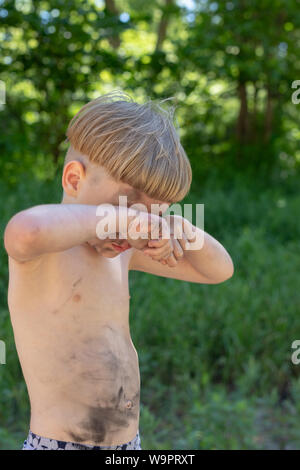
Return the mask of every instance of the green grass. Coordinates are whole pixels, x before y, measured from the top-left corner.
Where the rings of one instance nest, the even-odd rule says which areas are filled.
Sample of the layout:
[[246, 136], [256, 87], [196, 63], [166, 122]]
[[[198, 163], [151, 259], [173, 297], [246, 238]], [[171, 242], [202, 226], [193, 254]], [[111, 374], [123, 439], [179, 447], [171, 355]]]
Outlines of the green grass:
[[[146, 449], [300, 449], [300, 428], [298, 422], [300, 407], [300, 367], [291, 363], [291, 343], [300, 337], [300, 290], [298, 286], [300, 259], [298, 252], [300, 229], [299, 219], [300, 195], [297, 191], [297, 178], [265, 180], [236, 176], [226, 180], [212, 177], [203, 182], [194, 182], [191, 193], [185, 202], [205, 203], [205, 230], [218, 239], [232, 256], [235, 266], [235, 276], [225, 283], [217, 285], [202, 285], [161, 278], [138, 272], [130, 273], [131, 303], [131, 331], [134, 344], [139, 354], [142, 387], [140, 428], [142, 447]], [[28, 429], [29, 409], [25, 386], [16, 354], [6, 301], [7, 283], [7, 261], [5, 252], [1, 246], [0, 261], [0, 338], [7, 342], [7, 364], [0, 366], [0, 449], [19, 449]], [[36, 204], [58, 202], [60, 198], [59, 177], [50, 183], [24, 176], [18, 185], [10, 186], [3, 182], [0, 191], [2, 203], [0, 217], [2, 230], [14, 212]]]

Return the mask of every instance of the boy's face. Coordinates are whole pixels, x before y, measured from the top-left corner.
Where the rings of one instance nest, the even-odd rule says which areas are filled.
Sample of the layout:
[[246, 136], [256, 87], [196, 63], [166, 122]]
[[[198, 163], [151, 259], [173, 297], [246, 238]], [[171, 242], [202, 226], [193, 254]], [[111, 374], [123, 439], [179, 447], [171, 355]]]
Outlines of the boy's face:
[[[169, 203], [149, 198], [146, 194], [135, 189], [126, 183], [117, 181], [108, 174], [105, 168], [95, 165], [88, 161], [85, 156], [85, 160], [81, 158], [81, 161], [75, 160], [71, 160], [65, 165], [62, 178], [62, 183], [64, 191], [63, 203], [69, 203], [95, 205], [106, 203], [114, 205], [119, 205], [119, 196], [127, 196], [127, 208], [135, 204], [142, 203], [149, 213], [151, 210], [151, 204], [164, 204], [163, 211], [165, 211]], [[126, 239], [111, 239], [101, 240], [96, 237], [86, 243], [98, 253], [105, 257], [113, 258], [131, 247]], [[140, 239], [141, 248], [147, 244], [147, 240]]]

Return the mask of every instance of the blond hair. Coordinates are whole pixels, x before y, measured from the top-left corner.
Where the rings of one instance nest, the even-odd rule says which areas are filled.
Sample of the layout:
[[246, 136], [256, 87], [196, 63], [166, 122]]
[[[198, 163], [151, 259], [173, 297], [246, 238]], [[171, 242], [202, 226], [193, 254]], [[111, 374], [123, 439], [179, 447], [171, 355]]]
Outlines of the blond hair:
[[143, 192], [150, 197], [162, 201], [177, 202], [183, 199], [190, 189], [192, 174], [190, 163], [173, 124], [174, 107], [167, 111], [160, 106], [164, 99], [159, 103], [150, 100], [142, 105], [134, 102], [130, 96], [124, 92], [117, 90], [101, 96], [85, 104], [73, 118], [68, 127], [66, 134], [71, 146], [80, 153], [86, 155], [91, 162], [101, 165], [118, 181], [122, 181]]

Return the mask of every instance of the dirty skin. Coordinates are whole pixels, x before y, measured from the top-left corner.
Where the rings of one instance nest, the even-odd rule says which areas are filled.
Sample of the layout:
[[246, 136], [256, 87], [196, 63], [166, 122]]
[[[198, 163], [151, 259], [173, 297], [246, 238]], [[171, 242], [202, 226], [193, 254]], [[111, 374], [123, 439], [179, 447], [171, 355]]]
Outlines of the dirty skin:
[[88, 388], [92, 387], [93, 391], [91, 404], [86, 406], [86, 410], [83, 416], [73, 428], [66, 429], [71, 441], [80, 443], [87, 442], [92, 442], [99, 445], [128, 428], [132, 422], [138, 419], [139, 412], [140, 390], [133, 370], [128, 362], [127, 347], [118, 330], [110, 325], [103, 324], [101, 337], [87, 337], [82, 340], [82, 348], [73, 352], [69, 359], [76, 369], [80, 363], [78, 374], [78, 383], [86, 382]]
[[[139, 391], [130, 399], [126, 399], [126, 398], [122, 385], [119, 389], [118, 394], [111, 401], [111, 407], [88, 407], [87, 418], [78, 424], [81, 429], [80, 433], [69, 431], [70, 438], [75, 442], [93, 441], [97, 444], [100, 444], [105, 440], [107, 433], [115, 433], [129, 426], [129, 420], [137, 418], [139, 399]], [[121, 402], [126, 404], [121, 406]]]

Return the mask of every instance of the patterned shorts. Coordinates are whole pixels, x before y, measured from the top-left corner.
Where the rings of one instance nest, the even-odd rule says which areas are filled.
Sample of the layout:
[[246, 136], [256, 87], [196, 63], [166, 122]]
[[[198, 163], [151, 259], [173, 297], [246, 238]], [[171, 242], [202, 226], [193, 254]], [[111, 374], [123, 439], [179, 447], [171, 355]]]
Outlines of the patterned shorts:
[[138, 430], [137, 434], [131, 441], [121, 445], [109, 446], [100, 446], [84, 445], [76, 443], [62, 441], [58, 441], [54, 439], [46, 438], [39, 436], [35, 434], [30, 431], [27, 438], [24, 442], [22, 450], [141, 450], [141, 443], [140, 439], [139, 430]]

